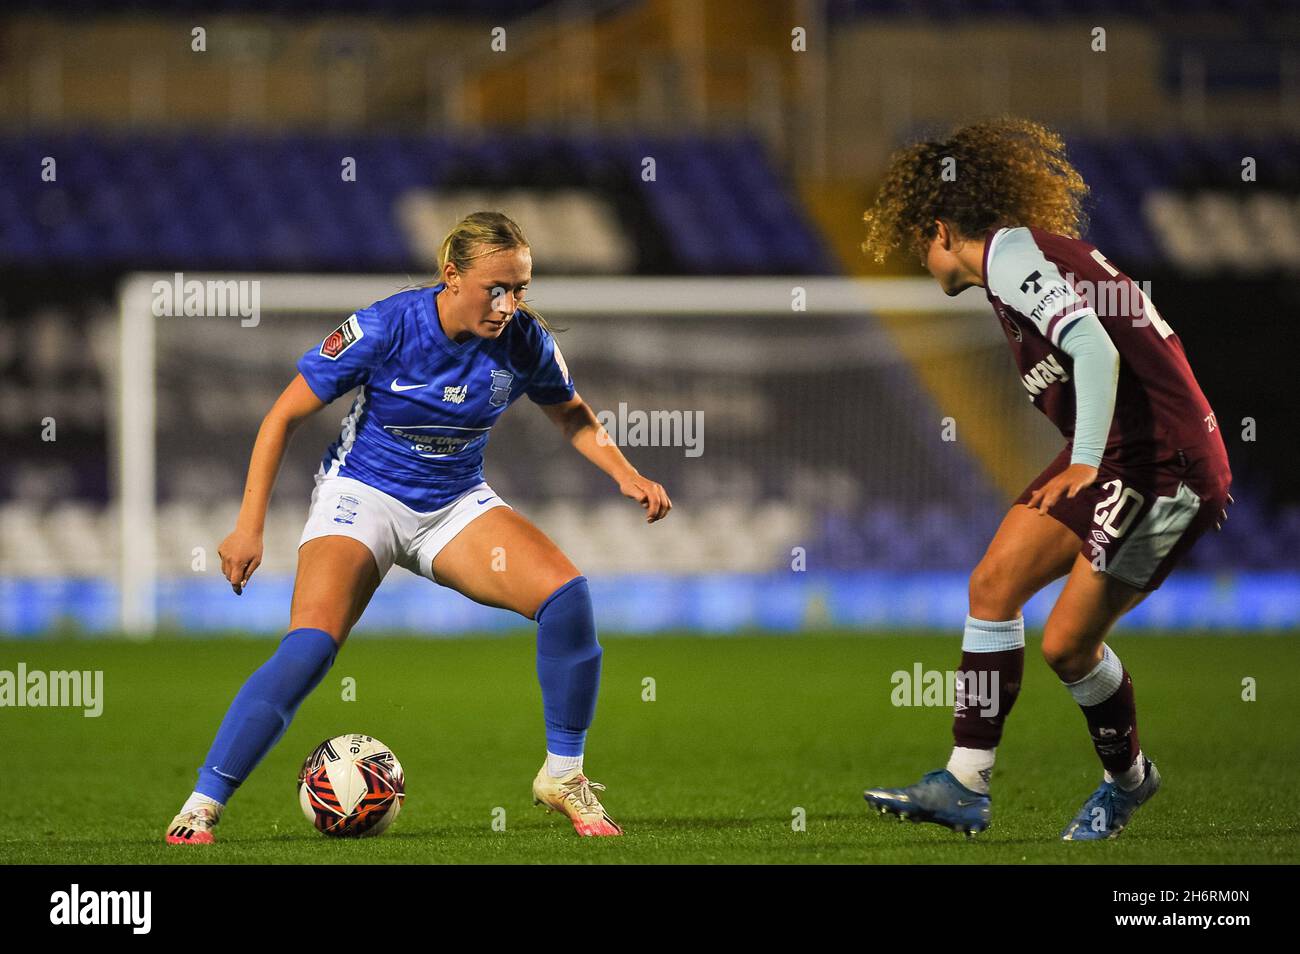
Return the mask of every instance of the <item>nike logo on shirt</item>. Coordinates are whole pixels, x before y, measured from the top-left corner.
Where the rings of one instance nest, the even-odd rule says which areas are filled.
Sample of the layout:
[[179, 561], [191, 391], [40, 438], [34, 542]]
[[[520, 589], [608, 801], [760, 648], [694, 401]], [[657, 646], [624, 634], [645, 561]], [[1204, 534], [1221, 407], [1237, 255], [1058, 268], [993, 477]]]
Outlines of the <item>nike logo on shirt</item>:
[[426, 384], [399, 385], [398, 380], [394, 379], [391, 384], [391, 389], [395, 392], [399, 392], [429, 386]]

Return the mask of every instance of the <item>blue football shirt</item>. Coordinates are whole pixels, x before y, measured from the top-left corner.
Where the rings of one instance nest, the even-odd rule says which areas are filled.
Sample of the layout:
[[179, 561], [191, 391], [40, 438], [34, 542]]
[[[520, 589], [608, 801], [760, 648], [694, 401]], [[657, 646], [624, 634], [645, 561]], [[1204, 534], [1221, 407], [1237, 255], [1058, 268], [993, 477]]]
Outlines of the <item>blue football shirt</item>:
[[518, 310], [497, 339], [473, 338], [459, 345], [448, 338], [438, 319], [436, 297], [442, 285], [403, 291], [359, 311], [299, 359], [297, 367], [315, 394], [326, 404], [359, 387], [340, 434], [323, 455], [319, 473], [354, 478], [391, 495], [419, 513], [441, 509], [483, 480], [483, 453], [491, 427], [510, 404], [524, 394], [538, 404], [555, 404], [573, 399], [575, 389], [562, 356], [551, 334]]

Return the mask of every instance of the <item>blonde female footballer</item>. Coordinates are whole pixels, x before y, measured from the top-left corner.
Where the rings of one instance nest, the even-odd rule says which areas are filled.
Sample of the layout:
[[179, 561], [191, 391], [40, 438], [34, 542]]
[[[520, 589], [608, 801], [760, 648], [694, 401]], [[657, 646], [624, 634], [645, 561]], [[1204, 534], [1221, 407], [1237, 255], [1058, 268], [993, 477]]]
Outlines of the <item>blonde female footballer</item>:
[[[298, 373], [266, 416], [257, 435], [237, 527], [219, 546], [223, 574], [238, 595], [261, 563], [263, 518], [286, 445], [298, 423], [346, 393], [358, 389], [340, 435], [324, 453], [300, 545], [288, 632], [271, 658], [249, 677], [235, 697], [198, 772], [196, 789], [166, 829], [168, 844], [207, 844], [232, 794], [285, 732], [297, 708], [323, 677], [390, 566], [398, 565], [487, 605], [503, 607], [537, 621], [537, 669], [543, 700], [547, 757], [532, 786], [536, 802], [566, 815], [580, 835], [604, 836], [622, 833], [594, 793], [604, 788], [583, 774], [583, 751], [597, 698], [601, 659], [587, 579], [539, 529], [507, 505], [483, 479], [483, 451], [491, 426], [510, 404], [526, 393], [560, 429], [572, 445], [645, 509], [647, 522], [662, 520], [672, 506], [664, 487], [640, 475], [603, 431], [590, 407], [577, 394], [561, 353], [542, 318], [522, 301], [533, 270], [530, 249], [517, 224], [499, 212], [476, 212], [457, 224], [440, 246], [441, 283], [400, 292], [357, 312], [298, 361]], [[493, 569], [491, 555], [500, 546], [511, 555], [504, 570]]]

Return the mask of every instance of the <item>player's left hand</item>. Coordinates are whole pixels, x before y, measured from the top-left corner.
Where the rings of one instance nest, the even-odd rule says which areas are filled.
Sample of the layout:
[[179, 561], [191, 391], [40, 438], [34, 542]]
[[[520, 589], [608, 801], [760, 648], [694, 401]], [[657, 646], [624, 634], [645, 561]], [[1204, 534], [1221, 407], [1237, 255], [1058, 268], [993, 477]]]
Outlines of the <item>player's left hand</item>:
[[663, 486], [638, 474], [621, 481], [619, 488], [623, 495], [635, 500], [646, 510], [646, 523], [652, 523], [666, 516], [673, 506]]
[[1073, 498], [1081, 491], [1095, 482], [1098, 476], [1098, 469], [1087, 464], [1073, 464], [1033, 492], [1027, 502], [1028, 507], [1037, 509], [1045, 515], [1062, 497]]

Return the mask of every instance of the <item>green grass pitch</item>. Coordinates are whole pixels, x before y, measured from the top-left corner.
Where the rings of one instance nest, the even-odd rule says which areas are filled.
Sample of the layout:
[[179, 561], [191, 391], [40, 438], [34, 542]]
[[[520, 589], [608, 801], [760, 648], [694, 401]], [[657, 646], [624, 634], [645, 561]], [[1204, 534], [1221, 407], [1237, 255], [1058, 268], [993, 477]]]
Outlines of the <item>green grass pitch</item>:
[[[357, 633], [278, 745], [232, 800], [213, 847], [165, 846], [162, 830], [192, 787], [196, 767], [239, 683], [273, 650], [270, 640], [0, 643], [0, 669], [103, 669], [104, 714], [86, 719], [78, 709], [0, 708], [5, 745], [0, 778], [0, 863], [532, 863], [537, 862], [782, 863], [1295, 863], [1300, 860], [1300, 825], [1292, 803], [1300, 775], [1300, 645], [1293, 636], [1170, 636], [1121, 632], [1111, 642], [1135, 678], [1143, 745], [1161, 766], [1165, 787], [1115, 843], [1062, 844], [1058, 833], [1100, 780], [1082, 716], [1029, 641], [1026, 678], [994, 771], [993, 828], [972, 841], [933, 826], [909, 825], [869, 814], [860, 796], [864, 786], [906, 784], [945, 761], [950, 743], [948, 709], [892, 706], [893, 671], [958, 665], [960, 637], [823, 635], [786, 638], [606, 637], [601, 700], [588, 747], [587, 773], [608, 785], [604, 803], [628, 831], [622, 839], [580, 839], [563, 819], [531, 806], [530, 784], [545, 751], [529, 636], [467, 640], [386, 639]], [[301, 760], [322, 738], [353, 731], [370, 733], [392, 746], [406, 769], [408, 801], [393, 829], [375, 840], [337, 841], [318, 835], [299, 812], [294, 783]], [[1242, 701], [1244, 678], [1256, 679], [1257, 701]], [[343, 678], [355, 678], [356, 701], [343, 700]], [[493, 830], [494, 809], [505, 809], [505, 831]], [[643, 701], [645, 678], [654, 679], [655, 701]], [[797, 808], [806, 812], [806, 831], [794, 831]]]

